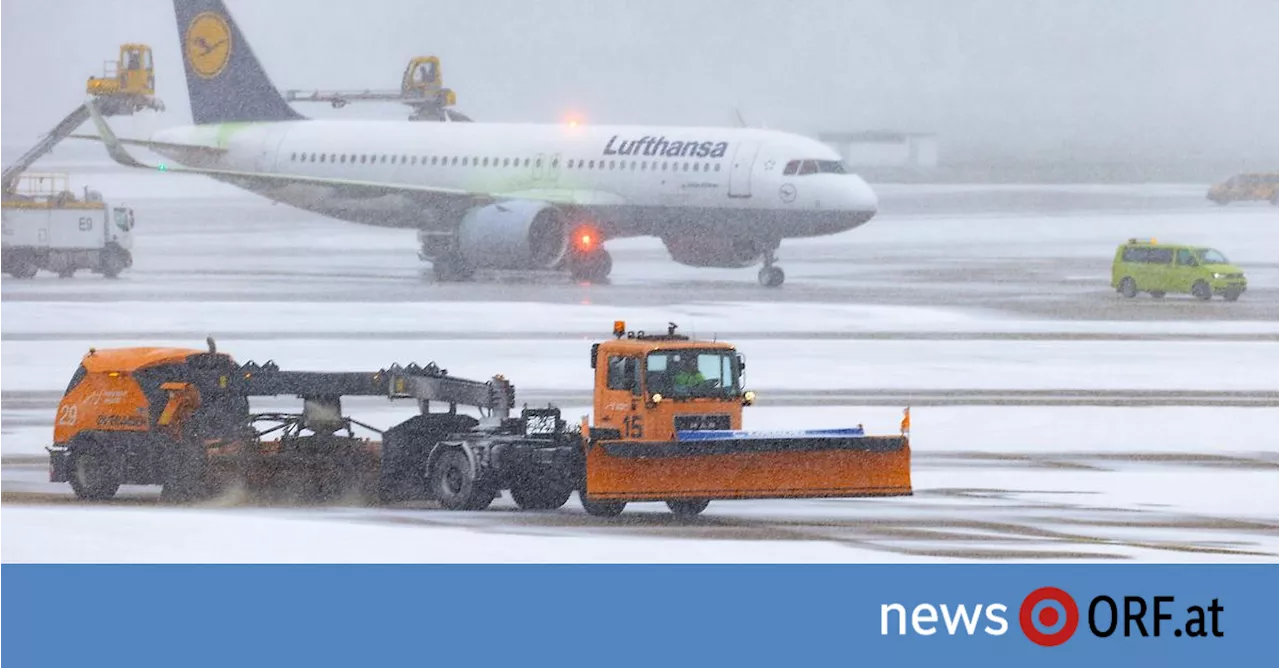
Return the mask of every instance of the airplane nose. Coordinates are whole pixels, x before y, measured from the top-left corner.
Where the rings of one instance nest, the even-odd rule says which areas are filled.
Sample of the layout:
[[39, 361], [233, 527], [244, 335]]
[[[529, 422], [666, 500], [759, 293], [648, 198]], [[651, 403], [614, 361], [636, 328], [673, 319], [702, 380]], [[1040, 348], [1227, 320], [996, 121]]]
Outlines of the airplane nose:
[[878, 211], [878, 197], [868, 184], [858, 175], [849, 174], [846, 188], [848, 208], [872, 215]]

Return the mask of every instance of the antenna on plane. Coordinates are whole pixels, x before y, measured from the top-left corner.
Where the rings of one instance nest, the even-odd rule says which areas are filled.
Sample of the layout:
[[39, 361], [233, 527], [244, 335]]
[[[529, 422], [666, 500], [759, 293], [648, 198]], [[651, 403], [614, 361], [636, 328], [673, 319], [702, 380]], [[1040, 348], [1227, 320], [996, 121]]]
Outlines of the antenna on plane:
[[[734, 107], [734, 112], [737, 122], [737, 127], [747, 128], [751, 126], [746, 120], [740, 109], [741, 108]], [[767, 129], [767, 123], [762, 119], [760, 126], [761, 129]]]

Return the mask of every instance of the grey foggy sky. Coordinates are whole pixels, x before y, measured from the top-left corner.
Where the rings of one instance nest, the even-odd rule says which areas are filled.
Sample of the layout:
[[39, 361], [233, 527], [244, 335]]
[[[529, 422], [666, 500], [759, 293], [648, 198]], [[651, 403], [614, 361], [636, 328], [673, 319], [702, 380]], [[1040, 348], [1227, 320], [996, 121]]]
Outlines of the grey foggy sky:
[[[277, 87], [397, 87], [404, 64], [411, 55], [434, 54], [442, 57], [446, 84], [458, 92], [459, 109], [482, 121], [556, 121], [574, 112], [595, 123], [728, 124], [737, 105], [751, 122], [806, 133], [828, 130], [888, 129], [939, 133], [943, 160], [994, 157], [1182, 160], [1244, 158], [1276, 164], [1280, 111], [1280, 12], [1276, 0], [632, 0], [366, 0], [331, 4], [314, 0], [225, 0]], [[82, 98], [84, 81], [126, 41], [148, 42], [156, 49], [158, 92], [169, 110], [116, 121], [117, 133], [132, 137], [191, 122], [173, 12], [169, 0], [6, 0], [0, 8], [3, 145], [29, 145]], [[369, 104], [346, 108], [341, 117], [404, 118], [407, 107]], [[307, 116], [335, 116], [325, 105], [299, 105]]]

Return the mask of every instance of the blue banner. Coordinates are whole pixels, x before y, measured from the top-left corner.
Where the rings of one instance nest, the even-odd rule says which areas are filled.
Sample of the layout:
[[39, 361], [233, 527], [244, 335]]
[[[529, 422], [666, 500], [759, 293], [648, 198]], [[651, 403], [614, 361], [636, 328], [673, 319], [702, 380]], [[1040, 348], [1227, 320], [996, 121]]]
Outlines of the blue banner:
[[3, 659], [11, 666], [153, 666], [176, 667], [448, 665], [469, 666], [604, 665], [691, 666], [916, 665], [938, 666], [1277, 665], [1278, 577], [1275, 565], [609, 565], [93, 566], [3, 565]]

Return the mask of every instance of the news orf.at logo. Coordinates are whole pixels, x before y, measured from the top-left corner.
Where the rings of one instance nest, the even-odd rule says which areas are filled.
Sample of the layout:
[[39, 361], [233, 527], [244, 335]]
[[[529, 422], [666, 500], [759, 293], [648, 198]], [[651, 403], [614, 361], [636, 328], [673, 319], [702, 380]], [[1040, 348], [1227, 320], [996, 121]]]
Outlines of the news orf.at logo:
[[[1179, 606], [1173, 595], [1112, 595], [1103, 593], [1090, 597], [1084, 613], [1088, 634], [1097, 639], [1124, 638], [1221, 638], [1226, 635], [1222, 627], [1224, 606], [1218, 598], [1212, 598], [1206, 606], [1202, 600], [1186, 607], [1182, 616], [1175, 612]], [[982, 602], [941, 603], [921, 602], [912, 605], [896, 602], [880, 605], [880, 636], [1004, 636], [1009, 629], [1007, 618], [1013, 607], [997, 600]], [[1043, 647], [1058, 647], [1072, 638], [1081, 625], [1081, 611], [1074, 598], [1063, 589], [1048, 586], [1038, 588], [1026, 596], [1017, 608], [1018, 626], [1029, 641]]]
[[1049, 647], [1060, 645], [1072, 637], [1079, 625], [1079, 611], [1073, 598], [1063, 590], [1053, 587], [1041, 587], [1028, 595], [1021, 604], [1019, 611], [1019, 624], [1027, 638], [1038, 645]]

